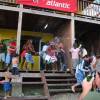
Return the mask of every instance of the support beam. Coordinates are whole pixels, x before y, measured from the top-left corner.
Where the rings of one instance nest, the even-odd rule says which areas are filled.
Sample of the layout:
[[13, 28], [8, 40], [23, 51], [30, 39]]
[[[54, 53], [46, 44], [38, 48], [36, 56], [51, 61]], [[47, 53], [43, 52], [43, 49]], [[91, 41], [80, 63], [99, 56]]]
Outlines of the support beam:
[[72, 39], [71, 41], [72, 37], [72, 30], [71, 26], [72, 28], [71, 21], [71, 20], [67, 21], [66, 20], [66, 25], [64, 29], [64, 33], [60, 33], [62, 34], [62, 39], [64, 46], [65, 51], [67, 56], [67, 60], [66, 58], [67, 62], [66, 60], [68, 66], [66, 67], [71, 69], [71, 57], [69, 51], [71, 47], [72, 43]]
[[[19, 7], [18, 9], [19, 5], [17, 5], [14, 7], [13, 7], [9, 5], [5, 5], [7, 4], [3, 5], [0, 5], [0, 9], [3, 10], [15, 11], [19, 12], [17, 11], [20, 11], [20, 9]], [[18, 6], [18, 7], [17, 8], [17, 6]]]
[[[73, 19], [71, 19], [71, 25], [70, 23], [71, 26], [70, 27], [71, 31], [70, 29], [71, 33], [71, 46], [73, 46], [73, 44], [75, 41], [75, 20]], [[74, 13], [70, 14], [74, 17]]]
[[90, 19], [90, 17], [88, 18], [87, 16], [81, 17], [83, 16], [78, 17], [76, 16], [72, 16], [71, 20], [72, 19], [75, 19], [73, 20], [84, 22], [96, 24], [100, 24], [100, 17], [99, 19], [95, 18], [93, 20], [92, 16]]
[[67, 19], [71, 19], [71, 16], [66, 14], [65, 15], [63, 14], [57, 14], [56, 12], [52, 12], [48, 11], [48, 12], [44, 10], [44, 12], [41, 8], [41, 11], [37, 10], [27, 9], [23, 9], [24, 14], [25, 13], [34, 14], [41, 15], [54, 17]]
[[44, 12], [42, 8], [40, 12], [37, 8], [37, 10], [30, 9], [32, 8], [28, 9], [24, 8], [19, 8], [19, 5], [14, 5], [16, 4], [12, 5], [14, 4], [10, 5], [3, 4], [1, 5], [0, 3], [0, 9], [3, 10], [15, 11], [20, 12], [18, 11], [22, 10], [22, 12], [32, 14], [36, 14], [41, 15], [54, 17], [68, 19], [73, 19], [79, 21], [88, 22], [89, 23], [100, 24], [100, 19], [96, 19], [95, 17], [94, 19], [91, 17], [85, 16], [79, 15], [81, 16], [77, 16], [78, 14], [75, 15], [75, 16], [64, 14], [59, 14], [55, 12], [51, 11], [53, 12], [45, 11], [44, 9]]
[[[71, 20], [69, 26], [69, 34], [68, 39], [69, 37], [68, 41], [69, 40], [68, 48], [68, 52], [69, 52], [72, 47], [74, 42], [75, 42], [75, 22], [74, 18], [72, 19]], [[68, 53], [68, 57], [69, 59], [68, 60], [68, 64], [71, 71], [72, 71], [72, 59], [70, 53]], [[74, 17], [74, 13], [72, 13], [71, 16]]]
[[[18, 19], [18, 23], [17, 34], [17, 50], [16, 51], [19, 55], [20, 51], [20, 45], [21, 35], [22, 23], [22, 17], [23, 13], [22, 10], [20, 10]], [[23, 5], [20, 5], [20, 8], [23, 8]]]
[[[72, 69], [72, 65], [71, 56], [69, 52], [69, 51], [73, 45], [73, 44], [75, 40], [75, 21], [76, 20], [72, 19], [67, 23], [66, 28], [66, 29], [63, 35], [63, 41], [65, 49], [67, 56], [67, 60], [68, 64], [67, 62], [69, 68]], [[73, 12], [71, 16], [74, 16]]]

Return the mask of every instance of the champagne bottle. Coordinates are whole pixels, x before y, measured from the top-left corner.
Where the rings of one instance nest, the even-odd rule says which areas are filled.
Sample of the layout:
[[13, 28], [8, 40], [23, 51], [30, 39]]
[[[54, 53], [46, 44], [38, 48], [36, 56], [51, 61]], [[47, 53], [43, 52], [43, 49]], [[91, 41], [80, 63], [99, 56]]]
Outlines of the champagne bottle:
[[92, 78], [92, 76], [90, 75], [87, 76], [87, 81], [89, 82]]

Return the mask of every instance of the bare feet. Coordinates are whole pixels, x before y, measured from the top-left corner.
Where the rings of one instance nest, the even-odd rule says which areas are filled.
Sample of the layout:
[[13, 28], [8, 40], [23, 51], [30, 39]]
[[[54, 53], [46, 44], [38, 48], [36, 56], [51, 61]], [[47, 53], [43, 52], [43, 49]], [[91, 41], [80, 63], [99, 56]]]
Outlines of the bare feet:
[[71, 88], [74, 93], [75, 91], [75, 87], [73, 85]]

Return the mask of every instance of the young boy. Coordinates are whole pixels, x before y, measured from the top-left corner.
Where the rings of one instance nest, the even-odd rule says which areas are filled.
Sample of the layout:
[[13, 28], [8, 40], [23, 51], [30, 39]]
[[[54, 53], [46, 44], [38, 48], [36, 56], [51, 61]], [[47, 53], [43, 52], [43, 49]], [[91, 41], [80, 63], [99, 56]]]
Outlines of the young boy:
[[12, 89], [11, 81], [12, 77], [11, 73], [9, 72], [9, 68], [7, 68], [6, 70], [5, 68], [4, 76], [5, 80], [0, 81], [1, 84], [3, 84], [3, 89], [5, 93], [4, 99], [8, 99], [6, 98], [9, 97]]
[[12, 59], [12, 75], [19, 75], [19, 70], [18, 65], [19, 61], [18, 56], [19, 55], [15, 54]]

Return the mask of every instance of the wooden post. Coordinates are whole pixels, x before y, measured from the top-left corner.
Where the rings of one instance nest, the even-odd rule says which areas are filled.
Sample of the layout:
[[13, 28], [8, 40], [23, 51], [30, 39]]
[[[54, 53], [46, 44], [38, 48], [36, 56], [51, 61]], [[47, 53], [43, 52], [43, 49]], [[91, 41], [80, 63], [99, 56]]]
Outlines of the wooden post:
[[68, 33], [69, 31], [68, 40], [69, 41], [68, 48], [68, 56], [69, 60], [68, 58], [68, 64], [71, 71], [72, 69], [72, 60], [71, 56], [69, 52], [72, 47], [73, 47], [73, 43], [75, 42], [75, 26], [74, 13], [72, 13], [71, 16], [73, 16], [73, 20], [72, 18], [69, 25], [69, 29]]
[[[70, 24], [71, 29], [70, 27], [71, 33], [71, 46], [73, 46], [73, 44], [75, 41], [75, 22], [74, 18], [72, 19], [71, 20], [71, 26]], [[74, 17], [74, 13], [70, 14]]]
[[[23, 14], [22, 9], [20, 9], [19, 13], [18, 22], [17, 35], [17, 50], [16, 51], [19, 55], [20, 51], [20, 45], [21, 35], [22, 23], [22, 16]], [[24, 8], [23, 7], [23, 5], [20, 5], [20, 8]]]
[[[73, 13], [70, 15], [74, 18], [73, 19], [72, 18], [70, 22], [70, 26], [69, 30], [70, 28], [69, 33], [70, 33], [69, 38], [70, 38], [69, 41], [70, 42], [68, 50], [69, 49], [70, 50], [73, 46], [74, 41], [75, 43], [75, 26], [74, 13]], [[72, 69], [72, 59], [70, 54], [69, 56], [69, 67], [71, 71]]]
[[[63, 40], [64, 48], [66, 52], [67, 56], [67, 60], [68, 68], [71, 69], [72, 69], [72, 65], [71, 56], [69, 52], [71, 48], [72, 47], [75, 40], [75, 23], [74, 18], [70, 20], [67, 22], [67, 23], [66, 27], [64, 28], [66, 28], [64, 33], [63, 36]], [[74, 16], [74, 14], [71, 15]]]

